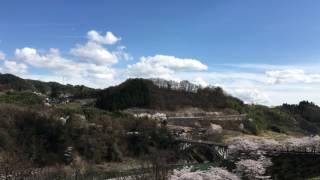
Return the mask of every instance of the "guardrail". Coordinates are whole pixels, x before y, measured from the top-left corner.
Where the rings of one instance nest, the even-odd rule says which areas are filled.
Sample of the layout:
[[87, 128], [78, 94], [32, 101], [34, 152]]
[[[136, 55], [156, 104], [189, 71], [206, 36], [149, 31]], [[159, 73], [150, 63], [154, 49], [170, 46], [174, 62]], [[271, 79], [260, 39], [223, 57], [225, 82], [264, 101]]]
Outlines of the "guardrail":
[[167, 117], [167, 121], [174, 120], [172, 121], [177, 120], [185, 121], [188, 120], [194, 120], [209, 121], [218, 120], [222, 121], [229, 120], [237, 121], [238, 120], [245, 120], [243, 119], [247, 118], [247, 114], [243, 114], [239, 115], [227, 115], [211, 116], [200, 116], [190, 117], [184, 116], [174, 117], [176, 116]]

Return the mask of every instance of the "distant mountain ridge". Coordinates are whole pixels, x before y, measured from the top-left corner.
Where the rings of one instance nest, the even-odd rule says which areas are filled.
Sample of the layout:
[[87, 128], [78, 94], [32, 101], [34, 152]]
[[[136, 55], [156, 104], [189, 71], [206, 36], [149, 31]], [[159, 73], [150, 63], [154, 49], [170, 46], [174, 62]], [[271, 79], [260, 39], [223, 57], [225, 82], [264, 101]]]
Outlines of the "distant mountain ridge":
[[46, 82], [35, 80], [23, 79], [17, 76], [10, 74], [1, 74], [0, 72], [0, 91], [6, 91], [10, 90], [21, 91], [34, 91], [39, 92], [43, 94], [49, 95], [53, 95], [54, 96], [58, 94], [69, 94], [76, 97], [94, 97], [99, 90], [93, 89], [82, 85], [78, 85], [74, 86], [69, 84], [68, 85], [64, 85], [56, 82]]

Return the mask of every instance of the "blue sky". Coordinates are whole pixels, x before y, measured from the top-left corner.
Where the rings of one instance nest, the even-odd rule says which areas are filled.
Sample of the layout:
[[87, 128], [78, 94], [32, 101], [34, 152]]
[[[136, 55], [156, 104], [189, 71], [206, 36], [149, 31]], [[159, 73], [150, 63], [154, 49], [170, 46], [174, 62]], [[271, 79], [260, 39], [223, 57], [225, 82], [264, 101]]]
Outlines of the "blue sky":
[[83, 84], [94, 87], [104, 88], [118, 83], [129, 77], [159, 77], [168, 79], [181, 80], [185, 79], [205, 85], [218, 85], [223, 87], [227, 92], [240, 98], [249, 103], [260, 103], [270, 105], [276, 105], [284, 102], [293, 103], [306, 99], [320, 104], [320, 99], [317, 92], [320, 86], [320, 56], [319, 52], [320, 46], [320, 1], [312, 0], [307, 1], [297, 0], [266, 0], [262, 1], [252, 0], [191, 0], [187, 1], [183, 0], [139, 0], [135, 1], [125, 0], [104, 1], [100, 0], [84, 1], [66, 0], [31, 0], [27, 1], [5, 0], [0, 3], [0, 73], [12, 73], [23, 77], [72, 84]]

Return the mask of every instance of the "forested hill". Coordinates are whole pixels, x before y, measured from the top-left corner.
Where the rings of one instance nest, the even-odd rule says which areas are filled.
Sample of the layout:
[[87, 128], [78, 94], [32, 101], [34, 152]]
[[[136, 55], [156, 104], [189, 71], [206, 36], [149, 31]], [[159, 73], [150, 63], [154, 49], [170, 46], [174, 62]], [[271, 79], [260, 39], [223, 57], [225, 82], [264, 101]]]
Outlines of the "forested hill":
[[280, 107], [282, 110], [300, 117], [301, 118], [303, 118], [311, 122], [318, 123], [320, 123], [320, 107], [315, 104], [311, 102], [306, 101], [302, 101], [297, 105], [284, 104]]
[[160, 87], [154, 84], [152, 80], [142, 79], [129, 79], [121, 84], [120, 85], [108, 88], [100, 92], [97, 101], [97, 107], [108, 110], [119, 110], [134, 107], [157, 109], [166, 110], [176, 110], [180, 108], [191, 107], [197, 107], [201, 108], [205, 110], [222, 109], [228, 108], [233, 109], [240, 111], [245, 108], [244, 103], [240, 100], [234, 97], [227, 95], [222, 89], [218, 87], [212, 88], [199, 88], [196, 92], [183, 90], [184, 89], [174, 89], [169, 87], [167, 88]]
[[58, 94], [69, 94], [75, 97], [79, 97], [83, 98], [88, 97], [95, 97], [97, 93], [100, 90], [93, 89], [85, 86], [79, 85], [74, 86], [69, 84], [68, 85], [64, 85], [56, 82], [46, 82], [34, 80], [23, 79], [14, 75], [10, 74], [1, 74], [0, 72], [0, 91], [14, 90], [15, 91], [35, 91], [43, 94], [50, 95], [54, 96]]
[[291, 105], [289, 104], [283, 104], [282, 106], [278, 107], [281, 111], [285, 112], [295, 119], [295, 121], [299, 123], [302, 128], [306, 131], [313, 134], [317, 134], [320, 133], [320, 107], [315, 104], [311, 102], [305, 101], [301, 101], [300, 103], [296, 105], [296, 104]]
[[261, 105], [245, 104], [240, 100], [227, 94], [220, 87], [200, 88], [191, 88], [192, 90], [188, 91], [190, 84], [186, 83], [188, 86], [179, 85], [175, 84], [175, 86], [167, 85], [168, 82], [154, 83], [154, 80], [140, 79], [130, 79], [117, 86], [111, 87], [101, 91], [98, 96], [96, 103], [97, 107], [105, 110], [114, 111], [135, 107], [159, 110], [177, 110], [190, 107], [196, 107], [208, 111], [219, 111], [227, 109], [232, 109], [232, 112], [236, 111], [247, 114], [250, 121], [249, 131], [254, 134], [258, 134], [267, 130], [276, 132], [289, 134], [293, 133], [306, 134], [316, 134], [320, 133], [320, 108], [316, 105], [307, 101], [303, 101], [296, 105], [283, 104], [282, 106], [274, 107], [269, 107]]

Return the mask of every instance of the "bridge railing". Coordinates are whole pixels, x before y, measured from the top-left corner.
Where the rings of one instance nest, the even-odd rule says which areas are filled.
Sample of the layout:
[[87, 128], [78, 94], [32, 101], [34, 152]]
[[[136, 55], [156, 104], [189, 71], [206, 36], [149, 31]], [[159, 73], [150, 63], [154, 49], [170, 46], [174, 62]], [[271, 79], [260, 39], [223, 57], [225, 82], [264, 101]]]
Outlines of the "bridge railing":
[[210, 141], [197, 140], [187, 139], [179, 138], [175, 138], [175, 141], [184, 142], [196, 144], [203, 144], [217, 146], [221, 147], [228, 148], [228, 146], [224, 144]]
[[310, 148], [276, 148], [272, 149], [260, 149], [268, 153], [281, 154], [313, 154], [320, 155], [320, 151], [318, 150], [317, 150]]

